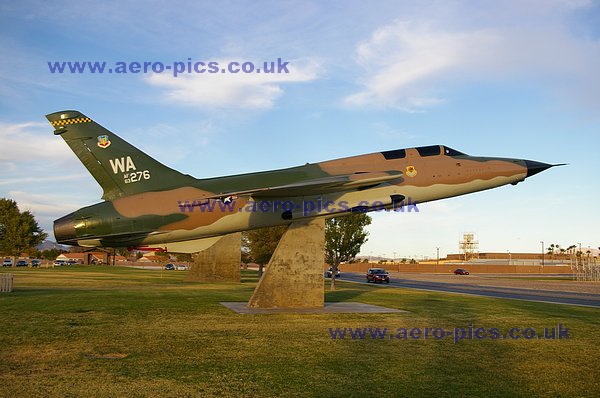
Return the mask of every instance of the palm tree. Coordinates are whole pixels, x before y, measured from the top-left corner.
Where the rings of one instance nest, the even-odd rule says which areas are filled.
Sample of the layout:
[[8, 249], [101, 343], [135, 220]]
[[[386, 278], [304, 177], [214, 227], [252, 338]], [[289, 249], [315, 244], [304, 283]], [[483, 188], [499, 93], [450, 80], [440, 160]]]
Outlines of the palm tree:
[[575, 250], [577, 246], [573, 244], [566, 248], [570, 255], [570, 260], [572, 265], [573, 264], [575, 252]]

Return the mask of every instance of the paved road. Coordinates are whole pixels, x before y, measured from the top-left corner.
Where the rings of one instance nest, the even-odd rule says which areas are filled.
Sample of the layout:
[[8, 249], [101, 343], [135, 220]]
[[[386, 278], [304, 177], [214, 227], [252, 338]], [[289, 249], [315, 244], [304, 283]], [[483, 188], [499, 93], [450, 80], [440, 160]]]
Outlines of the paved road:
[[[594, 307], [600, 308], [600, 294], [587, 293], [567, 292], [551, 290], [542, 290], [506, 287], [486, 286], [456, 283], [446, 283], [426, 281], [419, 281], [397, 278], [391, 278], [390, 284], [377, 284], [377, 286], [398, 288], [403, 287], [423, 290], [454, 293], [491, 297], [563, 304]], [[364, 274], [352, 273], [344, 273], [340, 280], [358, 283], [367, 283]]]

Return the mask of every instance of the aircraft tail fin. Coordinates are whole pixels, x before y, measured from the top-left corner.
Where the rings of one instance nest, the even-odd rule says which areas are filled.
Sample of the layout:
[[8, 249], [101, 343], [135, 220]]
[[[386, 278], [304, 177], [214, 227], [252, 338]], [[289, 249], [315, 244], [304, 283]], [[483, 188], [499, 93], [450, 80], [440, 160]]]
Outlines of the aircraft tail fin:
[[196, 181], [193, 177], [181, 173], [162, 164], [95, 122], [78, 111], [68, 110], [45, 115], [47, 119], [55, 129], [54, 134], [61, 136], [104, 190], [102, 199], [109, 200], [148, 191], [158, 191]]

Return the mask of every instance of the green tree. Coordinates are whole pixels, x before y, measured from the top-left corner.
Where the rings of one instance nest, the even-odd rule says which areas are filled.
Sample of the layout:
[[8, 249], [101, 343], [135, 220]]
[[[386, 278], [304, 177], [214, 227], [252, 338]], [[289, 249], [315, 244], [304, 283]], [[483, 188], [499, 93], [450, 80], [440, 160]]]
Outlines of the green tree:
[[122, 248], [117, 248], [115, 249], [116, 255], [122, 256], [128, 258], [131, 253], [131, 251], [126, 247], [120, 247]]
[[360, 251], [361, 246], [367, 241], [368, 233], [365, 228], [371, 223], [371, 217], [365, 213], [357, 213], [349, 215], [333, 218], [326, 220], [325, 231], [325, 261], [332, 267], [331, 290], [335, 290], [335, 275], [341, 262], [346, 262], [354, 258]]
[[286, 225], [264, 228], [247, 231], [242, 233], [242, 243], [243, 249], [242, 251], [247, 253], [247, 258], [259, 264], [259, 273], [262, 274], [262, 266], [269, 262], [281, 238], [289, 226]]
[[32, 213], [28, 211], [21, 212], [18, 207], [16, 202], [10, 199], [0, 198], [0, 253], [14, 258], [25, 252], [33, 252], [37, 246], [48, 236], [42, 231]]
[[170, 260], [170, 256], [168, 252], [164, 251], [157, 251], [156, 253], [155, 251], [155, 256], [158, 260], [159, 258], [159, 262], [164, 263], [168, 262]]
[[191, 263], [192, 261], [192, 255], [189, 253], [176, 253], [175, 256], [178, 262], [184, 262]]

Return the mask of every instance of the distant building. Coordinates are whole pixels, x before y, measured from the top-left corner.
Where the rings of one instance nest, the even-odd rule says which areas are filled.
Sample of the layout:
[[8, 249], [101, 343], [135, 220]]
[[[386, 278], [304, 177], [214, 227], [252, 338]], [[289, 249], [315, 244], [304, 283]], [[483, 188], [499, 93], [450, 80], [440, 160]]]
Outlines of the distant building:
[[69, 260], [77, 262], [79, 264], [84, 264], [85, 258], [85, 253], [63, 253], [56, 257], [56, 260], [60, 260], [69, 261]]
[[136, 261], [144, 263], [149, 263], [160, 262], [164, 260], [164, 257], [157, 256], [155, 252], [149, 252], [144, 254], [141, 258]]
[[[567, 254], [550, 254], [546, 253], [543, 255], [540, 253], [523, 253], [501, 252], [497, 253], [491, 252], [479, 252], [477, 258], [473, 258], [467, 261], [471, 263], [500, 264], [521, 265], [542, 265], [542, 258], [545, 265], [551, 265], [570, 264], [573, 258], [573, 255]], [[461, 262], [465, 261], [464, 253], [455, 253], [446, 255], [446, 260], [450, 262]]]
[[[98, 252], [71, 253], [64, 253], [57, 256], [56, 260], [74, 261], [79, 264], [112, 264], [112, 256], [108, 254], [110, 253], [97, 251]], [[125, 257], [116, 255], [115, 258], [115, 262], [121, 263], [129, 261]]]

